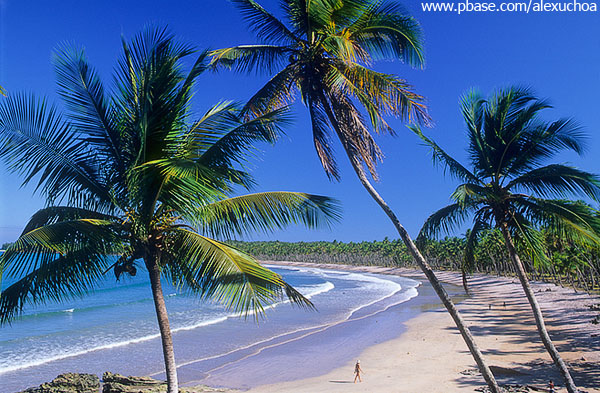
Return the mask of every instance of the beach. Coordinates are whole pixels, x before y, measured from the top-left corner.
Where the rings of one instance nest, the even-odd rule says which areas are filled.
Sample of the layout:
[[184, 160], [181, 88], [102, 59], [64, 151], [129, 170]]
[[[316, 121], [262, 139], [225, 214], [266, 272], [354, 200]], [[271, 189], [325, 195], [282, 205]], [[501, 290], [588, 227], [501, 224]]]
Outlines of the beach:
[[[355, 359], [349, 359], [345, 365], [325, 374], [306, 379], [261, 386], [249, 391], [255, 393], [282, 392], [397, 392], [407, 393], [438, 392], [472, 392], [485, 385], [483, 379], [475, 368], [475, 364], [446, 309], [436, 308], [421, 314], [405, 323], [406, 331], [399, 337], [368, 348], [359, 355], [365, 375], [363, 383], [352, 384]], [[554, 380], [559, 392], [566, 391], [556, 370], [541, 343], [528, 305], [517, 279], [482, 275], [476, 275], [469, 280], [472, 296], [462, 301], [458, 306], [486, 359], [500, 384], [526, 384], [536, 388], [545, 388], [550, 380]], [[589, 322], [595, 315], [588, 305], [600, 303], [598, 298], [554, 285], [534, 282], [532, 286], [543, 310], [549, 332], [562, 357], [569, 365], [576, 383], [585, 392], [600, 392], [600, 329]], [[381, 274], [397, 274], [424, 280], [424, 276], [418, 271], [400, 268], [362, 267], [310, 264], [314, 267], [365, 271]], [[442, 282], [459, 285], [462, 277], [456, 272], [436, 272]], [[299, 266], [303, 264], [290, 262], [285, 265]]]
[[[422, 313], [421, 308], [435, 301], [431, 288], [415, 280], [398, 276], [302, 267], [268, 265], [315, 303], [316, 310], [300, 309], [283, 300], [266, 307], [262, 316], [251, 314], [245, 317], [214, 302], [202, 302], [195, 296], [163, 282], [166, 303], [169, 314], [180, 383], [188, 386], [205, 385], [241, 389], [249, 389], [260, 385], [310, 377], [334, 370], [372, 345], [398, 337], [403, 332], [403, 323]], [[97, 290], [83, 298], [62, 302], [52, 302], [36, 307], [28, 307], [21, 318], [2, 328], [0, 336], [0, 378], [2, 382], [2, 393], [18, 391], [48, 381], [65, 372], [91, 373], [100, 376], [106, 371], [126, 375], [147, 376], [164, 380], [161, 348], [150, 286], [145, 273], [118, 282], [108, 277]], [[314, 360], [300, 368], [296, 367], [298, 360], [309, 357]]]
[[[413, 269], [264, 261], [267, 265], [285, 274], [311, 293], [318, 312], [300, 311], [282, 303], [268, 312], [268, 318], [259, 323], [221, 314], [220, 309], [205, 308], [194, 314], [195, 301], [176, 292], [167, 296], [175, 325], [174, 338], [180, 384], [187, 387], [205, 385], [255, 393], [284, 392], [398, 392], [406, 393], [444, 392], [472, 392], [483, 387], [484, 382], [453, 322], [423, 275]], [[514, 278], [476, 275], [469, 279], [471, 296], [464, 295], [459, 272], [436, 272], [460, 310], [499, 383], [528, 385], [542, 390], [552, 380], [561, 387], [561, 380], [542, 345], [520, 286]], [[29, 366], [18, 367], [1, 375], [6, 392], [13, 392], [47, 381], [64, 372], [90, 372], [99, 375], [107, 371], [165, 379], [161, 363], [159, 339], [144, 329], [125, 342], [117, 336], [106, 336], [101, 345]], [[600, 329], [590, 322], [597, 312], [589, 310], [589, 305], [600, 303], [600, 299], [551, 284], [531, 283], [544, 312], [551, 337], [570, 368], [577, 384], [585, 392], [600, 392]], [[154, 318], [149, 306], [144, 282], [133, 281], [125, 286], [108, 286], [102, 296], [80, 301], [95, 304], [93, 309], [77, 308], [31, 315], [23, 323], [54, 325], [61, 322], [66, 328], [58, 337], [49, 332], [25, 338], [27, 342], [48, 336], [47, 340], [73, 340], [98, 323], [108, 324], [110, 316], [134, 320], [137, 325]], [[364, 372], [362, 383], [353, 383], [354, 364], [359, 358]], [[134, 302], [107, 304], [113, 293], [121, 297], [138, 295]], [[11, 365], [17, 365], [14, 351]], [[74, 332], [66, 330], [70, 323]]]

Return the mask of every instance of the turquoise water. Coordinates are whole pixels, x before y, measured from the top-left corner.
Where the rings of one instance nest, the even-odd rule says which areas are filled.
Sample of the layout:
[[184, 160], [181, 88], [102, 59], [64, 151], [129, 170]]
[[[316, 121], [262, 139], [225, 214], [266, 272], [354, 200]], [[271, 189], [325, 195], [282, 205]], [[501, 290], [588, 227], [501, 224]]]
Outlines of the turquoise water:
[[[283, 301], [266, 309], [266, 317], [257, 324], [252, 317], [245, 319], [213, 303], [200, 303], [195, 297], [162, 283], [174, 339], [176, 357], [182, 382], [194, 382], [236, 387], [247, 387], [255, 384], [246, 377], [243, 382], [235, 378], [244, 369], [264, 366], [292, 352], [301, 352], [308, 348], [317, 352], [306, 356], [328, 357], [328, 353], [315, 353], [326, 349], [323, 343], [330, 343], [346, 334], [339, 329], [360, 324], [391, 307], [396, 307], [417, 295], [418, 281], [400, 277], [305, 268], [291, 268], [271, 267], [316, 304], [317, 312], [300, 310]], [[105, 371], [162, 377], [162, 356], [152, 297], [146, 271], [141, 270], [136, 277], [122, 279], [119, 283], [110, 277], [92, 294], [81, 299], [27, 308], [22, 317], [11, 325], [0, 328], [0, 392], [11, 392], [38, 384], [66, 371], [100, 373]], [[285, 380], [285, 371], [279, 374]], [[289, 348], [297, 343], [300, 347]]]

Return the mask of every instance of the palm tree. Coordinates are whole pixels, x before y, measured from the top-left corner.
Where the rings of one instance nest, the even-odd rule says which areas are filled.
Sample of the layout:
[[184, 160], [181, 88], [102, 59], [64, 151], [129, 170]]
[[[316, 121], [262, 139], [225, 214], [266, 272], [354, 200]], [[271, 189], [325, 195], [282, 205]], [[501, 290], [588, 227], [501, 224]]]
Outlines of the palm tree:
[[474, 224], [467, 240], [466, 254], [467, 264], [472, 262], [474, 245], [481, 232], [494, 226], [501, 231], [509, 255], [534, 314], [537, 328], [543, 343], [562, 375], [569, 392], [576, 393], [577, 389], [564, 362], [549, 337], [539, 305], [530, 287], [524, 267], [516, 250], [515, 238], [527, 247], [531, 258], [537, 263], [548, 262], [541, 228], [578, 244], [600, 244], [598, 236], [600, 225], [593, 209], [583, 203], [564, 200], [568, 196], [581, 195], [600, 200], [600, 182], [597, 176], [567, 165], [543, 163], [560, 151], [569, 150], [581, 154], [584, 150], [583, 136], [578, 126], [570, 119], [561, 119], [551, 122], [540, 120], [539, 112], [551, 107], [546, 101], [536, 98], [530, 90], [525, 88], [512, 87], [496, 92], [487, 100], [474, 90], [462, 98], [462, 111], [465, 121], [469, 143], [468, 156], [473, 170], [468, 169], [447, 154], [433, 141], [424, 135], [417, 126], [412, 128], [432, 150], [434, 161], [441, 162], [451, 174], [463, 182], [451, 195], [454, 203], [435, 212], [426, 220], [420, 236], [431, 237], [458, 227], [470, 216], [474, 216]]
[[192, 119], [190, 104], [194, 83], [206, 67], [206, 53], [200, 53], [189, 72], [183, 73], [182, 60], [195, 52], [192, 48], [179, 43], [164, 29], [150, 28], [129, 43], [123, 42], [123, 54], [116, 72], [114, 94], [106, 96], [102, 83], [80, 50], [68, 48], [57, 51], [55, 61], [59, 90], [67, 110], [64, 116], [43, 101], [24, 95], [11, 96], [0, 103], [0, 156], [12, 170], [24, 176], [24, 185], [37, 179], [37, 186], [48, 198], [48, 206], [34, 214], [18, 240], [0, 257], [0, 271], [19, 280], [2, 292], [0, 299], [0, 323], [6, 323], [21, 312], [25, 304], [62, 299], [91, 291], [106, 272], [135, 275], [138, 265], [144, 266], [149, 275], [162, 342], [169, 392], [178, 392], [176, 368], [169, 322], [161, 287], [161, 276], [203, 298], [214, 298], [239, 313], [261, 312], [265, 304], [274, 302], [284, 294], [295, 304], [312, 308], [311, 303], [275, 273], [263, 267], [252, 257], [214, 238], [228, 238], [255, 230], [268, 231], [296, 222], [315, 228], [338, 218], [338, 204], [329, 198], [295, 192], [268, 192], [227, 198], [235, 186], [251, 187], [253, 180], [243, 169], [244, 153], [257, 141], [274, 142], [285, 119], [284, 109], [251, 118], [241, 119], [237, 105], [230, 103], [219, 103], [197, 119]]
[[[331, 133], [337, 136], [363, 186], [391, 220], [413, 257], [417, 262], [454, 320], [486, 381], [494, 393], [500, 391], [493, 377], [462, 318], [447, 293], [397, 217], [370, 182], [367, 172], [377, 181], [376, 162], [382, 158], [382, 152], [373, 137], [369, 124], [376, 133], [395, 133], [386, 121], [387, 116], [428, 124], [429, 120], [423, 97], [413, 91], [409, 83], [395, 75], [377, 72], [368, 67], [376, 59], [398, 59], [414, 67], [422, 66], [424, 62], [421, 31], [417, 21], [405, 13], [397, 3], [368, 0], [347, 0], [343, 1], [321, 0], [281, 0], [280, 4], [289, 26], [271, 14], [253, 0], [232, 0], [240, 10], [250, 27], [265, 44], [243, 45], [212, 51], [212, 66], [230, 68], [244, 72], [256, 70], [273, 74], [270, 80], [251, 98], [243, 109], [244, 113], [256, 115], [285, 105], [293, 100], [297, 91], [309, 111], [312, 123], [312, 136], [317, 154], [327, 175], [336, 181], [340, 176], [332, 145]], [[366, 118], [359, 108], [364, 108]]]

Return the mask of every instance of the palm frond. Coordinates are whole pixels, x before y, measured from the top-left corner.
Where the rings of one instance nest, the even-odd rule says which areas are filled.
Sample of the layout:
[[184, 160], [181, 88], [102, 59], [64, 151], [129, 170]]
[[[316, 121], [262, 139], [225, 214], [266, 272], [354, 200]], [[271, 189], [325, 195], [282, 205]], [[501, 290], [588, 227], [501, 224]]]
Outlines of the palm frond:
[[294, 87], [299, 70], [298, 66], [293, 63], [287, 66], [275, 75], [247, 101], [241, 113], [244, 114], [248, 113], [257, 116], [270, 111], [275, 110], [288, 105], [294, 100]]
[[506, 185], [506, 189], [516, 188], [531, 191], [543, 197], [557, 197], [562, 198], [568, 195], [585, 195], [597, 201], [600, 200], [600, 180], [598, 176], [569, 166], [557, 164], [553, 164], [531, 170], [512, 180]]
[[424, 103], [424, 97], [414, 92], [409, 84], [404, 80], [394, 75], [377, 72], [356, 64], [348, 64], [336, 61], [336, 66], [332, 68], [327, 78], [328, 83], [338, 90], [357, 98], [367, 111], [374, 129], [377, 133], [382, 130], [394, 133], [385, 120], [385, 116], [394, 116], [411, 123], [415, 122], [431, 125], [431, 121]]
[[281, 108], [255, 116], [242, 118], [236, 112], [235, 122], [229, 127], [220, 126], [222, 134], [204, 151], [199, 158], [200, 162], [208, 166], [230, 166], [236, 163], [240, 164], [246, 161], [248, 152], [256, 142], [274, 143], [283, 132], [283, 127], [290, 123], [289, 111], [287, 107], [281, 107]]
[[38, 210], [30, 219], [23, 230], [22, 235], [41, 227], [59, 222], [76, 220], [81, 219], [90, 219], [107, 221], [118, 222], [119, 218], [118, 217], [102, 213], [97, 211], [75, 207], [65, 206], [51, 206]]
[[213, 237], [224, 238], [228, 239], [239, 235], [243, 236], [258, 231], [269, 233], [277, 229], [281, 229], [291, 224], [301, 224], [311, 228], [329, 227], [333, 223], [340, 219], [340, 206], [336, 200], [321, 196], [295, 192], [263, 192], [230, 198], [203, 206], [198, 211], [197, 221], [201, 228]]
[[512, 236], [516, 242], [524, 244], [524, 247], [521, 247], [521, 252], [523, 253], [532, 260], [535, 266], [541, 266], [546, 265], [549, 261], [546, 251], [543, 234], [533, 226], [531, 222], [524, 216], [519, 213], [513, 213], [509, 223]]
[[129, 136], [125, 149], [134, 153], [132, 167], [159, 158], [164, 150], [168, 135], [178, 129], [183, 129], [188, 115], [187, 105], [191, 96], [187, 93], [182, 95], [182, 89], [187, 90], [190, 82], [187, 75], [182, 72], [181, 59], [195, 52], [193, 48], [177, 41], [166, 29], [148, 28], [143, 32], [135, 36], [129, 43], [123, 40], [123, 56], [120, 61], [117, 76], [117, 87], [119, 92], [114, 101], [119, 116], [116, 120]]
[[242, 45], [233, 47], [214, 50], [209, 53], [212, 58], [210, 64], [213, 69], [222, 67], [240, 72], [247, 72], [254, 71], [257, 73], [271, 73], [283, 67], [288, 60], [294, 53], [294, 49], [285, 46], [267, 45]]
[[63, 120], [54, 107], [50, 106], [43, 100], [37, 100], [32, 96], [16, 95], [0, 101], [0, 134], [2, 138], [0, 145], [0, 157], [7, 163], [9, 170], [24, 176], [23, 185], [27, 184], [39, 175], [36, 190], [40, 189], [52, 200], [58, 200], [63, 197], [78, 193], [92, 196], [105, 205], [110, 203], [109, 187], [104, 183], [94, 153], [90, 152], [87, 145], [71, 127]]
[[376, 168], [377, 162], [383, 160], [383, 153], [375, 141], [368, 128], [365, 120], [360, 112], [348, 97], [334, 93], [329, 95], [329, 101], [323, 96], [321, 102], [324, 106], [331, 105], [332, 113], [334, 120], [330, 119], [336, 123], [334, 127], [343, 146], [348, 156], [354, 163], [353, 165], [356, 170], [364, 171], [363, 165], [367, 168], [374, 180], [378, 181], [378, 176]]
[[62, 221], [36, 228], [20, 236], [1, 256], [3, 271], [10, 276], [17, 277], [35, 270], [38, 260], [45, 260], [61, 255], [66, 255], [87, 245], [94, 244], [98, 249], [106, 250], [111, 244], [118, 248], [119, 244], [118, 238], [119, 234], [114, 231], [115, 227], [112, 221], [93, 219], [75, 219], [77, 220]]
[[416, 125], [407, 127], [412, 131], [420, 138], [422, 139], [425, 145], [431, 148], [431, 152], [434, 163], [443, 165], [444, 171], [448, 171], [451, 175], [460, 180], [476, 184], [482, 184], [480, 179], [448, 154], [431, 139], [424, 135], [420, 127]]
[[279, 3], [283, 11], [286, 18], [290, 24], [295, 35], [299, 37], [303, 36], [308, 38], [311, 27], [307, 10], [307, 4], [306, 0], [280, 0]]
[[197, 206], [221, 199], [231, 188], [230, 179], [226, 177], [227, 173], [220, 173], [196, 161], [183, 158], [167, 158], [148, 162], [142, 166], [135, 168], [136, 184], [160, 183], [158, 187], [153, 187], [151, 191], [142, 187], [130, 191], [130, 202], [144, 206], [149, 202], [155, 204], [159, 201], [169, 207], [187, 216], [193, 216]]
[[231, 0], [240, 11], [242, 15], [248, 24], [249, 28], [256, 33], [258, 37], [265, 41], [271, 41], [285, 43], [294, 43], [300, 41], [284, 24], [261, 6], [253, 0]]
[[474, 169], [474, 173], [479, 177], [483, 177], [487, 176], [494, 171], [493, 166], [488, 157], [488, 147], [483, 137], [484, 130], [483, 126], [486, 108], [486, 101], [477, 90], [472, 89], [461, 97], [461, 110], [467, 129], [467, 133], [469, 141], [469, 146], [468, 150], [471, 163]]
[[377, 1], [370, 3], [348, 28], [351, 39], [372, 56], [376, 59], [400, 59], [414, 67], [422, 67], [424, 63], [424, 55], [422, 31], [417, 20], [407, 14], [398, 3], [385, 3]]
[[[187, 285], [189, 289], [195, 292], [203, 299], [213, 299], [222, 303], [229, 308], [237, 312], [247, 315], [252, 312], [257, 316], [263, 312], [265, 305], [275, 303], [284, 294], [289, 286], [279, 275], [263, 267], [251, 257], [225, 244], [184, 229], [177, 229], [170, 232], [174, 242], [169, 253], [175, 262], [181, 266], [173, 270], [173, 276], [193, 285]], [[290, 291], [290, 300], [299, 306], [313, 308], [312, 303], [295, 291]]]
[[[43, 258], [38, 257], [36, 269], [25, 275], [12, 284], [6, 287], [0, 294], [0, 325], [10, 322], [23, 311], [24, 306], [28, 304], [40, 304], [50, 301], [58, 302], [76, 297], [80, 297], [92, 291], [98, 284], [103, 275], [103, 271], [110, 265], [111, 257], [107, 256], [106, 252], [95, 245], [82, 246], [77, 250], [61, 256], [54, 255]], [[4, 255], [0, 258], [5, 259]]]
[[428, 217], [422, 227], [417, 238], [426, 239], [433, 239], [440, 235], [440, 233], [449, 233], [454, 229], [458, 229], [471, 213], [470, 209], [466, 208], [462, 204], [454, 203], [443, 208], [437, 211]]
[[587, 245], [595, 246], [600, 245], [600, 222], [596, 211], [592, 209], [587, 205], [581, 202], [577, 202], [561, 200], [550, 200], [530, 197], [528, 198], [516, 198], [513, 202], [518, 213], [527, 218], [538, 227], [542, 228], [551, 233], [574, 244]]
[[570, 150], [582, 155], [586, 148], [586, 139], [579, 125], [571, 119], [560, 119], [551, 123], [538, 121], [530, 125], [519, 137], [519, 153], [515, 154], [506, 173], [511, 174], [521, 174], [544, 163], [544, 161], [563, 150]]
[[106, 99], [103, 85], [96, 72], [88, 63], [83, 50], [68, 46], [58, 47], [54, 54], [54, 64], [59, 90], [59, 94], [65, 103], [68, 115], [72, 125], [85, 136], [86, 141], [91, 144], [101, 155], [106, 165], [111, 165], [120, 175], [124, 177], [125, 165], [121, 157], [123, 148], [119, 131], [114, 125], [112, 111]]
[[340, 174], [333, 150], [331, 137], [330, 136], [331, 129], [324, 109], [318, 100], [314, 100], [311, 98], [307, 98], [307, 103], [310, 113], [313, 137], [313, 142], [320, 161], [328, 177], [331, 179], [340, 180]]

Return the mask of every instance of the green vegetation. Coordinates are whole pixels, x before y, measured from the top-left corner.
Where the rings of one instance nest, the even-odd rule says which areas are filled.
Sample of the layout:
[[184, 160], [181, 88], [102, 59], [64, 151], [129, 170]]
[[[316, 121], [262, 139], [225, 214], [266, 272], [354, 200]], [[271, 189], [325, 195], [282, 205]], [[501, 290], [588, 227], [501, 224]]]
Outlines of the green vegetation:
[[11, 246], [14, 243], [10, 242], [5, 242], [7, 243], [3, 243], [1, 247], [0, 245], [0, 249], [4, 250]]
[[161, 277], [198, 295], [201, 299], [212, 298], [241, 313], [258, 312], [284, 295], [297, 305], [311, 307], [311, 303], [275, 273], [263, 267], [252, 257], [215, 239], [241, 235], [258, 230], [264, 232], [294, 223], [303, 224], [311, 228], [327, 225], [338, 218], [336, 202], [325, 197], [295, 192], [269, 192], [228, 198], [234, 187], [248, 187], [253, 184], [251, 176], [243, 170], [245, 155], [255, 141], [274, 142], [286, 119], [284, 110], [279, 109], [256, 116], [242, 116], [235, 105], [225, 102], [214, 106], [198, 119], [191, 119], [191, 97], [196, 78], [206, 69], [206, 53], [196, 56], [190, 70], [185, 74], [182, 62], [195, 52], [191, 47], [176, 41], [166, 30], [150, 28], [138, 35], [130, 42], [123, 42], [123, 53], [118, 65], [113, 96], [107, 96], [102, 83], [81, 50], [68, 47], [56, 51], [55, 62], [59, 91], [67, 111], [62, 114], [42, 100], [26, 95], [11, 96], [0, 101], [0, 156], [13, 171], [23, 175], [25, 185], [36, 178], [38, 188], [47, 198], [48, 206], [34, 214], [20, 237], [0, 258], [0, 265], [6, 277], [18, 280], [3, 290], [0, 299], [0, 323], [6, 323], [21, 312], [25, 304], [62, 299], [87, 293], [111, 270], [118, 279], [121, 274], [136, 275], [139, 266], [143, 266], [149, 275], [162, 342], [169, 393], [178, 392], [176, 368], [169, 322], [161, 286]]
[[[230, 241], [228, 243], [261, 260], [377, 266], [417, 268], [418, 266], [400, 239], [386, 240], [380, 241], [346, 243], [337, 241], [297, 242], [261, 241], [250, 242]], [[588, 249], [584, 252], [576, 245], [557, 244], [553, 236], [545, 235], [547, 254], [552, 263], [544, 264], [535, 264], [528, 258], [524, 259], [525, 269], [530, 279], [571, 286], [577, 290], [600, 292], [600, 249]], [[492, 229], [482, 232], [474, 248], [474, 258], [476, 262], [472, 268], [472, 272], [510, 276], [516, 276], [514, 266], [511, 262], [500, 231]], [[435, 270], [460, 271], [463, 266], [467, 237], [446, 237], [440, 240], [429, 239], [420, 243], [420, 249]], [[517, 250], [527, 256], [525, 245], [517, 241]]]
[[[551, 262], [545, 250], [546, 244], [542, 230], [559, 241], [586, 249], [600, 246], [600, 220], [596, 217], [597, 212], [584, 203], [564, 200], [568, 197], [583, 196], [599, 201], [600, 197], [600, 179], [595, 175], [563, 164], [544, 164], [561, 151], [571, 151], [581, 154], [585, 149], [583, 136], [578, 126], [570, 119], [561, 119], [551, 122], [541, 121], [540, 112], [551, 107], [548, 103], [535, 97], [528, 89], [512, 87], [497, 92], [487, 99], [473, 90], [462, 99], [462, 110], [469, 142], [468, 155], [472, 169], [467, 168], [451, 157], [416, 127], [412, 128], [431, 150], [435, 162], [440, 162], [450, 174], [461, 182], [451, 196], [453, 203], [432, 214], [422, 226], [420, 237], [429, 238], [458, 229], [468, 219], [472, 217], [474, 224], [467, 237], [464, 255], [464, 269], [470, 269], [475, 264], [474, 247], [482, 231], [495, 227], [501, 232], [506, 248], [533, 312], [540, 337], [563, 377], [567, 390], [571, 393], [578, 393], [567, 367], [549, 337], [540, 307], [532, 290], [520, 255], [528, 256], [536, 264], [547, 264]], [[519, 241], [524, 245], [518, 252], [514, 241]]]

